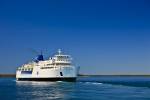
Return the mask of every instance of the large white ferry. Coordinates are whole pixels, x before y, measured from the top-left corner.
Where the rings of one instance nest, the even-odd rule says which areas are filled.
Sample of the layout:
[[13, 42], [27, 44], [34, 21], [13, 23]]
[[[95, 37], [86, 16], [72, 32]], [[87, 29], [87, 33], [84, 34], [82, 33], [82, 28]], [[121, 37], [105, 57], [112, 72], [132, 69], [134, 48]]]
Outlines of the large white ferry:
[[61, 50], [59, 48], [58, 52], [59, 53], [53, 56], [55, 57], [51, 57], [45, 61], [42, 54], [38, 55], [36, 59], [33, 61], [27, 64], [25, 64], [21, 67], [18, 68], [16, 72], [16, 79], [19, 81], [72, 81], [76, 81], [77, 75], [78, 75], [79, 67], [72, 65], [72, 59], [70, 55], [66, 55], [62, 54]]

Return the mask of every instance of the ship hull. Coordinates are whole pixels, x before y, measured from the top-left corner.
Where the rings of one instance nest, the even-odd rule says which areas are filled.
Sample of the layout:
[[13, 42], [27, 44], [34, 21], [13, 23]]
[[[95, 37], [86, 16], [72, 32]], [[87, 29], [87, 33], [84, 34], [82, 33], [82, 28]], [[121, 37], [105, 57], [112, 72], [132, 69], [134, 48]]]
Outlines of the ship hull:
[[64, 81], [71, 82], [75, 82], [78, 74], [78, 71], [76, 67], [67, 67], [63, 66], [65, 67], [59, 68], [46, 69], [42, 69], [39, 67], [34, 67], [33, 71], [17, 71], [16, 74], [16, 79], [19, 81]]
[[17, 81], [53, 81], [51, 82], [56, 81], [61, 81], [72, 82], [76, 82], [76, 77], [72, 77], [64, 78], [60, 77], [62, 78], [17, 78]]

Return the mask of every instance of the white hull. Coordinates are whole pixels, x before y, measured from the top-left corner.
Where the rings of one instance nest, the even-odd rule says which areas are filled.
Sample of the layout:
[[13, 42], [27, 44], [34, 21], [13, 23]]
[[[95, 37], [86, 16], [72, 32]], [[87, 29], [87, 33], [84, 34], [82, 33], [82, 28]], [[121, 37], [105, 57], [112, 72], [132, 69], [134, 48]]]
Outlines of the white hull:
[[27, 72], [25, 73], [22, 72], [24, 71], [17, 71], [16, 74], [16, 78], [17, 80], [21, 78], [76, 78], [78, 74], [78, 68], [74, 67], [63, 67], [48, 69], [42, 69], [39, 67], [35, 67], [37, 68], [34, 68], [32, 72], [26, 71], [23, 72]]

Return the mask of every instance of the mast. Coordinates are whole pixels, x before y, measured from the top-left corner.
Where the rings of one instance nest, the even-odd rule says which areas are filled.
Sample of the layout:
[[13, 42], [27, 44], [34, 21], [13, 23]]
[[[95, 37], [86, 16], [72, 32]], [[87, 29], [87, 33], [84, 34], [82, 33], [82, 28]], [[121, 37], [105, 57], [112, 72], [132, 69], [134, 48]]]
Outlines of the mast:
[[61, 49], [58, 49], [58, 55], [61, 55], [62, 52]]

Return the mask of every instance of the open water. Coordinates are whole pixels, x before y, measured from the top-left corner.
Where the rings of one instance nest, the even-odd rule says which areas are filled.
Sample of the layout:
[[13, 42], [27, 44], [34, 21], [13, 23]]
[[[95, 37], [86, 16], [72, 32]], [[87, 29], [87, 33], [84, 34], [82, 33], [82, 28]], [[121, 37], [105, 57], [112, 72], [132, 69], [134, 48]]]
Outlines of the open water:
[[133, 77], [129, 76], [124, 77], [114, 76], [100, 76], [98, 77], [79, 77], [77, 81], [78, 82], [16, 82], [15, 78], [0, 78], [0, 100], [150, 100], [150, 77], [139, 76]]

